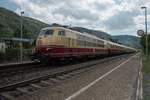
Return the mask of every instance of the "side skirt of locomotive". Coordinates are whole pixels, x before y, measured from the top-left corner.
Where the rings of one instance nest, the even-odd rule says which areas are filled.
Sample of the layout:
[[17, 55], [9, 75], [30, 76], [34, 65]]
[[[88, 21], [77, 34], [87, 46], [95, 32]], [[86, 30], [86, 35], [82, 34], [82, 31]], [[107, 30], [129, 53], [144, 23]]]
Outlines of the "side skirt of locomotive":
[[72, 60], [82, 60], [92, 58], [100, 58], [108, 56], [111, 56], [123, 54], [128, 53], [122, 50], [112, 49], [101, 48], [101, 49], [85, 48], [64, 48], [60, 47], [48, 48], [47, 47], [44, 49], [38, 48], [39, 50], [32, 55], [31, 54], [31, 59], [35, 61], [36, 60], [37, 60], [43, 63], [51, 63], [60, 61], [69, 60], [67, 61]]
[[87, 58], [102, 57], [108, 56], [108, 50], [106, 49], [101, 49], [85, 48], [51, 48], [53, 49], [49, 49], [49, 51], [47, 51], [37, 52], [32, 55], [31, 56], [31, 60], [39, 60], [41, 62], [46, 63], [50, 63], [56, 61], [67, 60], [74, 59], [72, 60], [82, 59], [82, 60]]

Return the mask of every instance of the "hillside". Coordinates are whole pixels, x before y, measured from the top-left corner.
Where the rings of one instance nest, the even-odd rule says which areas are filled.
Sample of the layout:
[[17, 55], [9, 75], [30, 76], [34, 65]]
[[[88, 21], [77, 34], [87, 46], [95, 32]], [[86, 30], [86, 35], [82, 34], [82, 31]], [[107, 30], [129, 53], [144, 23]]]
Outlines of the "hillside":
[[128, 46], [136, 48], [140, 48], [141, 47], [140, 42], [140, 38], [135, 36], [127, 35], [115, 35], [117, 36], [112, 36], [112, 39], [117, 42]]
[[[0, 37], [12, 37], [16, 36], [17, 37], [21, 35], [19, 35], [20, 31], [20, 25], [21, 17], [15, 13], [11, 11], [4, 8], [0, 7]], [[27, 35], [33, 36], [32, 32], [33, 33], [37, 32], [43, 27], [48, 26], [48, 24], [46, 24], [40, 21], [27, 17], [23, 17], [23, 27], [24, 37], [29, 36]]]

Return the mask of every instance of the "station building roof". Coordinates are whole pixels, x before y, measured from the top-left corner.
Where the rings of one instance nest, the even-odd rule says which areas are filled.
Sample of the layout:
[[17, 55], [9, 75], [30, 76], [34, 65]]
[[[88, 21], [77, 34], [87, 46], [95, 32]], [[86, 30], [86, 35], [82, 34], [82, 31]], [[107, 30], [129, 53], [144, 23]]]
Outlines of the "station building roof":
[[20, 42], [31, 42], [31, 43], [35, 40], [31, 39], [21, 38], [23, 39], [19, 38], [13, 37], [15, 38], [1, 38], [0, 41], [4, 41], [2, 42], [7, 41]]

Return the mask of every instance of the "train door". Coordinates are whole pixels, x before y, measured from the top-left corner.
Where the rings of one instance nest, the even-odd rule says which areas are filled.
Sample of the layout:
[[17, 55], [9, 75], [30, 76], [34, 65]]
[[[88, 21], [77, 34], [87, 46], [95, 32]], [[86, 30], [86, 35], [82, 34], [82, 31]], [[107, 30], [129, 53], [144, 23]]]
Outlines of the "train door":
[[68, 38], [68, 47], [72, 46], [71, 45], [71, 40], [72, 39]]
[[74, 40], [70, 38], [68, 38], [68, 47], [70, 47], [70, 48], [74, 46]]
[[107, 55], [108, 54], [109, 56], [110, 52], [110, 46], [108, 42], [106, 41], [104, 41], [104, 47]]
[[71, 39], [70, 43], [72, 48], [73, 46], [74, 48], [74, 39]]

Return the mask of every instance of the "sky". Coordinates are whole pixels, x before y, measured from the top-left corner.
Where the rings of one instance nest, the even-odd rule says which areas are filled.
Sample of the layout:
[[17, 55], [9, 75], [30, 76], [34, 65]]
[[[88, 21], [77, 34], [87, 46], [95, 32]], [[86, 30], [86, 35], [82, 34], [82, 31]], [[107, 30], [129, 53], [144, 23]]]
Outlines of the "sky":
[[144, 10], [141, 9], [141, 6], [145, 6], [147, 7], [148, 21], [148, 32], [150, 28], [150, 20], [149, 22], [150, 16], [150, 0], [0, 0], [0, 7], [3, 7], [13, 11], [17, 13], [18, 14], [20, 14], [20, 11], [24, 11], [24, 16], [31, 17], [39, 20], [49, 24], [56, 23], [66, 25], [76, 26], [88, 28], [90, 29], [101, 30], [108, 33], [112, 35], [137, 35], [137, 30], [142, 29], [144, 30]]

